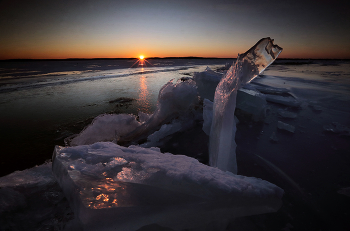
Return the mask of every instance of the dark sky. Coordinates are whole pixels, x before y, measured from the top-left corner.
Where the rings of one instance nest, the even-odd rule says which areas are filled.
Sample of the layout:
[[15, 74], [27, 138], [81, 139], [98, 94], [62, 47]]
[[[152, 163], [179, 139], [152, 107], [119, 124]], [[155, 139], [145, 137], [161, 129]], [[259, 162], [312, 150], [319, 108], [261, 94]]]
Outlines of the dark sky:
[[135, 0], [117, 1], [109, 0], [47, 1], [37, 0], [5, 0], [0, 2], [0, 59], [21, 58], [91, 58], [136, 57], [142, 54], [147, 57], [154, 56], [160, 57], [177, 56], [234, 57], [246, 51], [262, 37], [271, 37], [284, 49], [280, 56], [286, 58], [350, 58], [350, 1], [332, 1], [326, 0], [312, 1], [308, 0], [302, 1], [272, 1], [238, 0], [225, 1], [219, 0], [206, 0], [202, 1], [180, 0], [175, 1], [167, 0], [141, 1]]

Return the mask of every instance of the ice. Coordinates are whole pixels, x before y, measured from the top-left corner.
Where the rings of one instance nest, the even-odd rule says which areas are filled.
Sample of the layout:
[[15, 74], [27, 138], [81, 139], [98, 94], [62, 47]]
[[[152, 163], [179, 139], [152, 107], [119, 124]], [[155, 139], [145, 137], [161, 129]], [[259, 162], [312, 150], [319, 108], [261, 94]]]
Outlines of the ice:
[[40, 187], [51, 183], [55, 180], [51, 172], [51, 163], [47, 163], [30, 169], [28, 169], [25, 171], [16, 171], [4, 177], [0, 177], [0, 188], [11, 187], [15, 187], [19, 186], [24, 187]]
[[263, 38], [244, 54], [238, 56], [236, 63], [229, 69], [218, 85], [215, 92], [213, 108], [213, 120], [210, 134], [209, 161], [210, 165], [225, 171], [230, 171], [233, 173], [237, 173], [237, 167], [235, 150], [236, 148], [235, 138], [236, 126], [234, 119], [234, 115], [236, 104], [237, 90], [246, 83], [248, 83], [269, 66], [277, 57], [282, 50], [279, 46], [273, 44], [273, 40], [269, 38]]
[[350, 187], [346, 187], [348, 188], [343, 188], [337, 191], [339, 194], [342, 194], [346, 196], [350, 197]]
[[111, 141], [116, 140], [117, 137], [122, 136], [129, 133], [139, 127], [140, 123], [136, 119], [135, 115], [125, 114], [105, 114], [99, 116], [95, 118], [91, 125], [85, 128], [79, 135], [75, 137], [70, 141], [70, 145], [74, 146], [79, 145], [92, 144], [99, 141]]
[[293, 119], [297, 118], [297, 114], [287, 111], [283, 110], [281, 110], [278, 112], [279, 116], [280, 116], [284, 118]]
[[195, 80], [198, 91], [198, 93], [202, 99], [208, 99], [213, 102], [214, 98], [215, 90], [223, 75], [224, 74], [212, 71], [208, 66], [204, 72], [198, 72], [194, 74], [193, 79]]
[[284, 130], [289, 132], [294, 133], [295, 131], [295, 127], [292, 125], [285, 123], [284, 123], [280, 121], [279, 120], [277, 125], [278, 129]]
[[209, 137], [210, 133], [210, 130], [212, 122], [213, 116], [213, 102], [207, 99], [204, 99], [203, 104], [203, 125], [202, 129]]
[[257, 90], [262, 93], [270, 94], [283, 95], [288, 94], [290, 91], [288, 89], [284, 88], [279, 88], [268, 86], [263, 84], [257, 83], [253, 82], [255, 83], [252, 83], [253, 87]]
[[142, 123], [143, 123], [149, 120], [152, 114], [148, 114], [141, 111], [138, 112], [139, 122]]
[[169, 124], [163, 124], [159, 130], [153, 133], [147, 137], [147, 142], [140, 145], [140, 146], [145, 147], [157, 147], [163, 144], [161, 140], [168, 136], [169, 136], [177, 132], [184, 131], [188, 129], [193, 126], [193, 122], [194, 121], [189, 118], [185, 118], [181, 120], [174, 120]]
[[175, 85], [171, 80], [161, 88], [159, 92], [158, 98], [157, 107], [155, 111], [148, 120], [143, 123], [143, 124], [127, 134], [120, 136], [118, 143], [125, 145], [132, 143], [136, 143], [141, 140], [146, 139], [149, 135], [158, 130], [159, 130], [162, 125], [171, 122], [175, 118], [183, 114], [190, 113], [192, 108], [198, 101], [197, 91], [195, 83], [193, 80], [189, 80], [183, 81], [179, 80]]
[[270, 140], [274, 142], [278, 142], [279, 140], [276, 134], [275, 133], [274, 131], [270, 137]]
[[281, 104], [286, 106], [295, 107], [299, 107], [301, 103], [297, 100], [295, 98], [282, 96], [278, 95], [272, 95], [266, 94], [266, 100], [270, 102]]
[[71, 147], [62, 147], [56, 146], [53, 157], [53, 172], [84, 230], [136, 230], [147, 225], [156, 224], [178, 230], [200, 227], [215, 221], [226, 221], [237, 217], [276, 211], [280, 207], [283, 190], [267, 181], [255, 178], [236, 175], [199, 163], [196, 159], [182, 155], [175, 155], [168, 153], [160, 153], [158, 148], [144, 148], [136, 146], [123, 147], [111, 142], [100, 142], [92, 145], [86, 145]]
[[321, 112], [323, 110], [321, 106], [317, 104], [319, 103], [316, 101], [310, 101], [309, 103], [309, 107], [312, 108], [313, 111], [317, 112]]
[[267, 103], [264, 95], [256, 91], [242, 88], [238, 90], [237, 97], [236, 108], [241, 110], [244, 114], [248, 115], [255, 121], [263, 121], [266, 115], [266, 107]]
[[344, 125], [337, 122], [332, 122], [331, 124], [323, 126], [323, 129], [326, 131], [340, 134], [341, 135], [350, 136], [350, 128], [349, 128]]
[[[209, 136], [210, 136], [210, 132], [213, 116], [213, 102], [207, 99], [204, 99], [203, 104], [203, 123], [202, 130]], [[234, 116], [236, 124], [240, 123], [239, 122], [238, 118], [235, 116]]]
[[65, 198], [52, 173], [52, 163], [50, 162], [22, 171], [17, 171], [0, 178], [0, 230], [62, 230], [57, 227], [62, 227], [74, 217], [68, 203]]

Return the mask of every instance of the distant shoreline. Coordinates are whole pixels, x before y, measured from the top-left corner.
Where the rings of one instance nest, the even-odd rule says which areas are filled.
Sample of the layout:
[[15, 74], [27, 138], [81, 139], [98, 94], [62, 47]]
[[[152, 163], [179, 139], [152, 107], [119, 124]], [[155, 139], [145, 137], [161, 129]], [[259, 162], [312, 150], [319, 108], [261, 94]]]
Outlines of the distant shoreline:
[[[0, 62], [28, 62], [49, 61], [92, 61], [97, 60], [95, 61], [108, 60], [134, 60], [139, 58], [68, 58], [66, 59], [10, 59], [0, 60]], [[149, 57], [146, 59], [237, 59], [235, 58], [226, 58], [206, 57], [196, 57], [191, 56], [187, 57]], [[298, 58], [278, 58], [278, 60], [286, 60], [301, 61], [305, 62], [306, 61], [328, 60], [337, 61], [349, 61], [350, 59], [318, 59]]]

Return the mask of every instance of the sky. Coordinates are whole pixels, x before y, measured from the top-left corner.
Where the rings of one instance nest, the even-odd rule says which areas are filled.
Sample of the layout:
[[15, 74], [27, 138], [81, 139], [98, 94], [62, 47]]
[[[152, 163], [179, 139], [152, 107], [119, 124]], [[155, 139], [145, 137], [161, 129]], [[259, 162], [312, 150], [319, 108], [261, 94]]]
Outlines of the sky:
[[268, 0], [264, 1], [250, 0], [194, 0], [142, 0], [97, 0], [0, 0], [0, 59], [54, 59], [77, 58], [130, 58], [137, 57], [142, 54], [146, 57], [181, 57], [185, 56], [235, 58], [238, 53], [243, 53], [251, 47], [261, 38], [268, 37], [275, 39], [275, 43], [282, 47], [283, 51], [279, 57], [284, 58], [350, 58], [350, 0], [331, 0], [305, 1], [295, 0]]

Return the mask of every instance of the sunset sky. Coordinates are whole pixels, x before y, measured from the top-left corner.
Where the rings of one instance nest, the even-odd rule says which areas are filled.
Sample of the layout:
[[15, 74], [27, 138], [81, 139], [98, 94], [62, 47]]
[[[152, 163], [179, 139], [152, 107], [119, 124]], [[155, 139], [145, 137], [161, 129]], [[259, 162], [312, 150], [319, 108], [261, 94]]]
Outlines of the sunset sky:
[[311, 1], [288, 0], [282, 1], [232, 0], [228, 1], [216, 0], [206, 0], [202, 1], [182, 0], [173, 1], [165, 0], [142, 1], [134, 0], [103, 0], [99, 1], [91, 0], [44, 0], [1, 0], [0, 5], [0, 59], [29, 58], [125, 58], [136, 57], [142, 54], [146, 57], [192, 56], [209, 57], [222, 57], [233, 58], [247, 50], [261, 38], [268, 37], [275, 39], [275, 43], [284, 48], [280, 58], [350, 58], [350, 1], [325, 0]]

